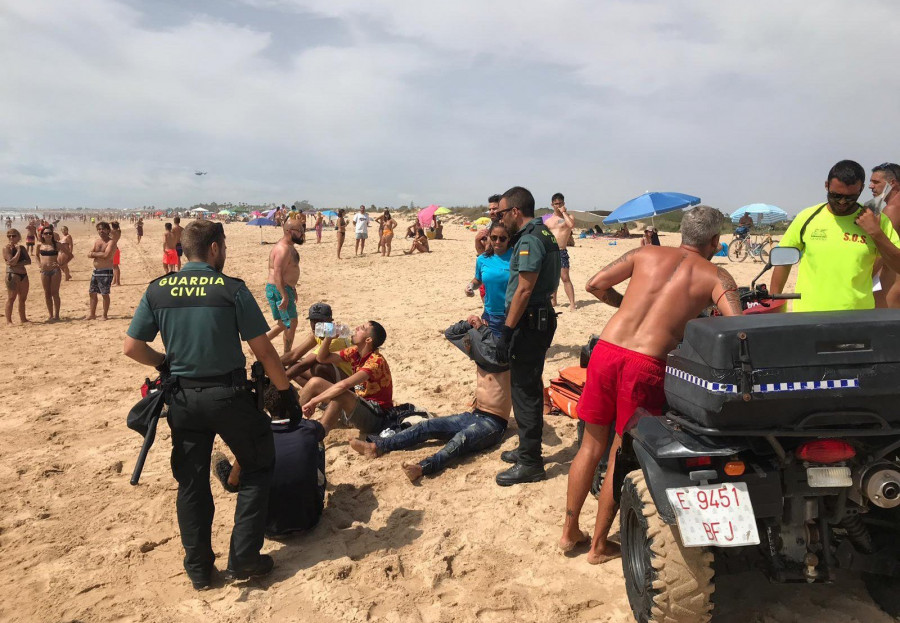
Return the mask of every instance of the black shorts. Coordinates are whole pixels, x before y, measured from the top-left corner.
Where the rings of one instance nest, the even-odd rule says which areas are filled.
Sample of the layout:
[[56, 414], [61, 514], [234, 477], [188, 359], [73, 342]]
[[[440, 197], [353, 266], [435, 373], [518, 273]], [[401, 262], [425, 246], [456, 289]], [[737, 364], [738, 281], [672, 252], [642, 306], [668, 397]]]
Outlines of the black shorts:
[[89, 286], [89, 293], [105, 295], [109, 295], [112, 281], [113, 279], [113, 269], [94, 269]]
[[357, 429], [364, 434], [379, 434], [384, 428], [384, 424], [387, 413], [384, 408], [374, 402], [357, 397], [356, 406], [350, 414], [343, 413], [343, 420], [346, 425]]

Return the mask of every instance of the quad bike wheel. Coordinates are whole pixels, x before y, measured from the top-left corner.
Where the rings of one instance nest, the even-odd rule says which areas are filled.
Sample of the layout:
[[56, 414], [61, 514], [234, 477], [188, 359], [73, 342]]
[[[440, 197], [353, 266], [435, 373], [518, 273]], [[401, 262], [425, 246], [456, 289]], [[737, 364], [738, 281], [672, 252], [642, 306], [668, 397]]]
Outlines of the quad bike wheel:
[[634, 470], [625, 478], [621, 500], [620, 523], [623, 569], [628, 599], [637, 623], [706, 623], [712, 618], [713, 568], [714, 555], [706, 548], [683, 548], [677, 530], [665, 523], [658, 513], [641, 470]]

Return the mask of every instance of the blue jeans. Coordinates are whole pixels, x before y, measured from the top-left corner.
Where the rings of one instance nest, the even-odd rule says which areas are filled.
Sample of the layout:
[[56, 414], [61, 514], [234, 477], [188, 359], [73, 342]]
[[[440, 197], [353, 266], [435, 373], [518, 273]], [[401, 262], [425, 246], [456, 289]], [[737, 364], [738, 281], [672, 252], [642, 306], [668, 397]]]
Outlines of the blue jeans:
[[500, 338], [502, 333], [502, 329], [505, 324], [505, 315], [492, 315], [484, 311], [481, 317], [487, 324], [493, 334], [496, 338]]
[[498, 443], [506, 429], [507, 423], [499, 417], [467, 412], [455, 415], [433, 418], [412, 426], [390, 437], [376, 439], [375, 444], [380, 454], [408, 448], [430, 439], [449, 439], [448, 443], [438, 452], [419, 463], [425, 475], [437, 473], [453, 462], [466, 455], [490, 448]]

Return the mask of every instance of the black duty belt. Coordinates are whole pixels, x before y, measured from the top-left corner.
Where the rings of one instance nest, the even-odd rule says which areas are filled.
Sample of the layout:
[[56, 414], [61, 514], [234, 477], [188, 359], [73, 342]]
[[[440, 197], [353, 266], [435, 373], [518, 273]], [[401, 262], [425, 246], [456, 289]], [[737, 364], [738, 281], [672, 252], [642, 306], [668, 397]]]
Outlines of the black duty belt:
[[179, 377], [178, 381], [181, 388], [186, 389], [217, 387], [237, 387], [242, 388], [246, 386], [246, 370], [242, 369], [237, 369], [227, 374], [205, 377]]

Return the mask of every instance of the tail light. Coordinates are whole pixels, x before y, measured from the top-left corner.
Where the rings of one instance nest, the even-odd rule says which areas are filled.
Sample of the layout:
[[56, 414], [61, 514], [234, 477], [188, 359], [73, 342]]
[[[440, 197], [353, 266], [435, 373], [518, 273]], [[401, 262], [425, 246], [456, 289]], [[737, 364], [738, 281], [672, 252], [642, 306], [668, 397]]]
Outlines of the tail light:
[[825, 464], [845, 461], [854, 457], [856, 453], [855, 449], [848, 443], [842, 440], [830, 439], [823, 439], [808, 442], [800, 446], [795, 453], [798, 458], [804, 461]]
[[685, 459], [685, 465], [688, 467], [694, 467], [709, 466], [713, 463], [711, 457], [707, 456], [699, 456]]

